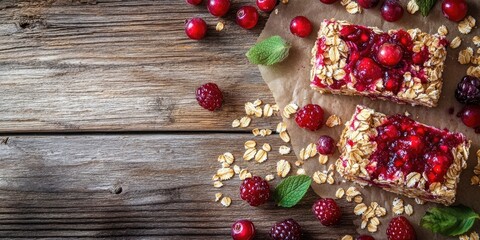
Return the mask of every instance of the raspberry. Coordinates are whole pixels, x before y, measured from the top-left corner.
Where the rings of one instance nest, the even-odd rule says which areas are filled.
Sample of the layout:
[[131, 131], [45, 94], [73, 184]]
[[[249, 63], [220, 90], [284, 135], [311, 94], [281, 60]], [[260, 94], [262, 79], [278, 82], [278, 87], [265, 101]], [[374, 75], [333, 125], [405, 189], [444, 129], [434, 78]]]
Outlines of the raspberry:
[[298, 126], [312, 131], [318, 130], [323, 124], [324, 112], [322, 108], [318, 105], [314, 104], [309, 104], [307, 105], [306, 105], [296, 113], [296, 117], [295, 120]]
[[196, 98], [200, 106], [210, 111], [214, 111], [218, 109], [222, 106], [223, 96], [222, 92], [221, 91], [215, 83], [208, 83], [199, 87], [196, 91]]
[[252, 206], [258, 206], [264, 203], [269, 199], [270, 195], [270, 187], [267, 181], [263, 180], [262, 178], [257, 176], [253, 176], [252, 178], [248, 178], [243, 181], [240, 187], [240, 195], [242, 199], [246, 201]]
[[312, 210], [317, 218], [319, 221], [320, 219], [321, 224], [325, 226], [330, 226], [334, 225], [338, 223], [340, 219], [342, 214], [340, 209], [334, 200], [330, 198], [323, 198], [325, 199], [320, 199], [315, 202], [312, 208]]
[[468, 104], [480, 104], [480, 78], [475, 77], [471, 76], [465, 76], [457, 86], [457, 88], [455, 94], [456, 99], [461, 103]]
[[415, 240], [416, 238], [415, 230], [414, 229], [410, 223], [405, 217], [401, 216], [394, 218], [390, 221], [390, 222], [387, 228], [386, 232], [388, 239], [389, 240]]
[[301, 239], [301, 228], [300, 226], [295, 220], [291, 219], [287, 219], [281, 222], [278, 222], [272, 226], [270, 233], [270, 238], [274, 240], [297, 240]]

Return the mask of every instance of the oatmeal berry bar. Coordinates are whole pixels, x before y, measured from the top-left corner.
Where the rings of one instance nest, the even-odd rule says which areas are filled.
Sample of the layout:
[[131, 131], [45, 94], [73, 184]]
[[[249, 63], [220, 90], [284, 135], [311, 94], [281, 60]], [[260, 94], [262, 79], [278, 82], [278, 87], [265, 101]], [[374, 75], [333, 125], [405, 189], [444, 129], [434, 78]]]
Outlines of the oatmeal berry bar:
[[442, 75], [446, 53], [446, 46], [448, 42], [444, 36], [428, 34], [417, 29], [401, 30], [391, 30], [386, 33], [374, 27], [368, 27], [351, 24], [345, 21], [324, 20], [321, 24], [316, 43], [312, 50], [313, 56], [311, 62], [313, 66], [311, 73], [311, 87], [319, 92], [348, 95], [359, 95], [366, 96], [376, 99], [390, 100], [394, 102], [432, 107], [436, 106], [439, 99], [442, 86]]
[[469, 151], [470, 143], [463, 134], [450, 132], [446, 130], [442, 130], [419, 123], [403, 115], [396, 115], [388, 116], [363, 106], [357, 106], [355, 113], [344, 129], [339, 142], [339, 147], [341, 155], [336, 164], [337, 171], [345, 178], [363, 185], [372, 185], [380, 187], [386, 190], [413, 198], [450, 205], [455, 201], [456, 190], [461, 171], [466, 168]]

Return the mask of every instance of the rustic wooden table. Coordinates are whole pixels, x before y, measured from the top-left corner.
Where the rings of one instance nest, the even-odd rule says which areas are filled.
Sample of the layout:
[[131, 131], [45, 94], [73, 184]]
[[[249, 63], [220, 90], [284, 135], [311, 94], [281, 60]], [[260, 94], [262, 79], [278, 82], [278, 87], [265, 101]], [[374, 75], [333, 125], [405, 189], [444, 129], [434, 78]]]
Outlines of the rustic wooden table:
[[[234, 24], [233, 10], [225, 19], [226, 27], [221, 33], [213, 30], [218, 20], [208, 14], [204, 6], [195, 7], [185, 4], [184, 0], [104, 0], [100, 1], [70, 0], [0, 0], [0, 237], [11, 238], [21, 237], [30, 238], [105, 237], [167, 239], [229, 239], [230, 225], [238, 218], [250, 218], [256, 223], [259, 239], [265, 239], [271, 224], [291, 216], [303, 226], [307, 239], [334, 239], [354, 232], [352, 213], [346, 213], [339, 227], [323, 228], [309, 211], [315, 196], [311, 191], [305, 200], [292, 209], [281, 209], [270, 203], [259, 208], [248, 207], [238, 196], [238, 177], [228, 182], [220, 191], [234, 199], [228, 209], [214, 202], [214, 194], [219, 190], [212, 187], [211, 175], [218, 168], [217, 155], [230, 150], [240, 159], [244, 142], [252, 138], [251, 129], [231, 129], [231, 120], [243, 115], [245, 102], [260, 99], [271, 103], [273, 99], [256, 66], [248, 64], [244, 54], [255, 41], [267, 19], [263, 14], [259, 25], [252, 31], [243, 30]], [[216, 82], [224, 90], [226, 101], [221, 111], [212, 113], [201, 109], [194, 98], [194, 89], [205, 82]], [[208, 38], [200, 42], [188, 40], [183, 31], [184, 20], [194, 16], [202, 16], [210, 27]], [[256, 171], [265, 173], [274, 171], [275, 159], [254, 167]], [[259, 121], [256, 126], [274, 128], [279, 117]], [[253, 4], [254, 0], [235, 0], [232, 9], [244, 4]], [[280, 138], [273, 137], [268, 140], [275, 148], [282, 144]], [[269, 158], [279, 159], [274, 150]], [[292, 154], [285, 159], [295, 161]]]

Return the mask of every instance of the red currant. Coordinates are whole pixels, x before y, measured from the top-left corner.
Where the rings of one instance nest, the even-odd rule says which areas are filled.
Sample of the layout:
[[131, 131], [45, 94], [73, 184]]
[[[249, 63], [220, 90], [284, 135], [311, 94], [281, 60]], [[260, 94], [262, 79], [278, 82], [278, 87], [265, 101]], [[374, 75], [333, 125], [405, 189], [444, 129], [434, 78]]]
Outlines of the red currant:
[[291, 33], [299, 37], [303, 38], [307, 37], [311, 34], [312, 30], [312, 25], [310, 21], [306, 17], [302, 16], [298, 16], [294, 18], [293, 18], [290, 24], [290, 29]]
[[444, 16], [449, 20], [457, 22], [461, 20], [466, 16], [468, 8], [468, 6], [465, 0], [444, 0], [442, 4], [442, 11]]
[[377, 6], [380, 0], [357, 0], [357, 2], [361, 7], [366, 9], [373, 8]]
[[185, 32], [187, 36], [191, 39], [198, 40], [202, 39], [205, 37], [207, 30], [207, 25], [205, 21], [201, 18], [192, 18], [186, 22], [185, 28]]
[[233, 240], [251, 240], [254, 238], [255, 234], [255, 229], [254, 225], [251, 221], [247, 220], [237, 220], [232, 226], [231, 231], [231, 235]]
[[399, 0], [386, 0], [381, 8], [381, 14], [384, 20], [388, 21], [389, 22], [394, 22], [399, 20], [403, 15], [404, 10], [403, 8], [398, 1]]
[[320, 2], [327, 4], [332, 4], [338, 1], [339, 0], [320, 0]]
[[192, 5], [200, 5], [202, 2], [202, 0], [186, 0], [186, 2]]
[[220, 17], [224, 16], [228, 11], [230, 7], [230, 0], [208, 0], [207, 7], [208, 10], [213, 16]]
[[377, 55], [378, 62], [385, 66], [394, 66], [396, 65], [402, 60], [403, 56], [403, 50], [399, 45], [390, 43], [385, 43], [380, 46]]
[[463, 108], [458, 115], [461, 119], [464, 124], [468, 127], [475, 128], [480, 128], [480, 105], [468, 105]]
[[251, 29], [255, 27], [258, 21], [259, 15], [255, 7], [251, 6], [243, 6], [237, 11], [236, 20], [236, 21], [238, 25], [245, 29]]
[[317, 141], [317, 150], [320, 154], [325, 155], [329, 155], [334, 153], [335, 151], [335, 143], [334, 139], [327, 135], [322, 135]]
[[256, 3], [259, 9], [264, 12], [270, 12], [274, 9], [277, 4], [278, 0], [256, 0]]

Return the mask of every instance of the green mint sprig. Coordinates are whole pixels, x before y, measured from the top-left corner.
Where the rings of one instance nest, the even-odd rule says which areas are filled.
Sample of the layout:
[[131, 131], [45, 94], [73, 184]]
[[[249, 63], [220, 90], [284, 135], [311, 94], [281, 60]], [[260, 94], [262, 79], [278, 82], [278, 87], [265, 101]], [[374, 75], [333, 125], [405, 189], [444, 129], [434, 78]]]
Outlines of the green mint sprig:
[[439, 233], [446, 236], [457, 236], [463, 234], [467, 232], [471, 229], [474, 224], [476, 219], [480, 219], [480, 215], [474, 212], [471, 208], [461, 205], [457, 206], [443, 207], [441, 208], [435, 207], [428, 210], [426, 214], [422, 218], [420, 224], [423, 227], [430, 230], [435, 233]]
[[433, 7], [435, 4], [437, 0], [416, 0], [416, 2], [419, 7], [419, 9], [421, 13], [424, 17], [428, 15], [430, 11]]
[[290, 46], [284, 39], [279, 36], [273, 36], [258, 43], [251, 48], [246, 54], [247, 58], [252, 64], [263, 65], [272, 65], [280, 62], [287, 58], [289, 54]]
[[295, 206], [304, 196], [308, 190], [310, 186], [312, 181], [310, 177], [306, 175], [297, 175], [295, 176], [291, 176], [284, 179], [280, 183], [276, 188], [274, 193], [274, 197], [276, 202], [278, 206], [289, 208]]

